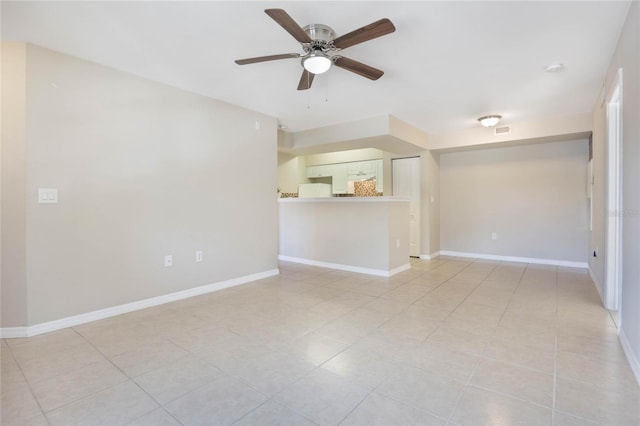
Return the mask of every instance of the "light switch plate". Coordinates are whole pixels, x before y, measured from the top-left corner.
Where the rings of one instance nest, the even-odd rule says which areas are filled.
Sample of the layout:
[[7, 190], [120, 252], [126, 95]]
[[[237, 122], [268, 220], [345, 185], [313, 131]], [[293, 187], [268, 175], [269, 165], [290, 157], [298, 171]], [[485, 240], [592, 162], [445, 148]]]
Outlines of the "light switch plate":
[[58, 203], [58, 193], [57, 189], [53, 188], [38, 188], [38, 203]]

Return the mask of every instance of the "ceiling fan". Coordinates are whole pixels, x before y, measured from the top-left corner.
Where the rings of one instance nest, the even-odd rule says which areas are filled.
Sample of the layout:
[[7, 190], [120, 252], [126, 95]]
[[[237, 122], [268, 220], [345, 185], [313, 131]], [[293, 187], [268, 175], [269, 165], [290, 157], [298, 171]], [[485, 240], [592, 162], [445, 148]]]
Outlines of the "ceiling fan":
[[293, 53], [265, 56], [236, 60], [235, 64], [242, 65], [275, 60], [295, 58], [302, 58], [301, 63], [304, 69], [297, 90], [305, 90], [310, 88], [315, 75], [326, 72], [333, 65], [347, 70], [372, 80], [376, 80], [383, 75], [383, 71], [370, 66], [334, 53], [357, 44], [394, 32], [395, 28], [392, 22], [386, 18], [381, 19], [337, 38], [334, 30], [324, 24], [311, 24], [301, 28], [283, 9], [266, 9], [264, 13], [268, 15], [296, 39], [301, 44], [304, 54]]

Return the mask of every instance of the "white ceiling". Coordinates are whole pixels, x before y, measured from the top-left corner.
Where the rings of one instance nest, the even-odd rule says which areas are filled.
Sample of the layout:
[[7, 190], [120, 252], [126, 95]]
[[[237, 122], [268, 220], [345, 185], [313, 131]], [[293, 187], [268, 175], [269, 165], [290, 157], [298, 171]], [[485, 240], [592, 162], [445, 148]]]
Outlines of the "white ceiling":
[[[389, 113], [430, 133], [443, 133], [479, 125], [474, 120], [485, 114], [502, 114], [508, 123], [591, 111], [599, 92], [629, 6], [630, 1], [511, 1], [431, 2], [365, 1], [341, 2], [310, 1], [288, 2], [179, 2], [2, 2], [2, 39], [30, 42], [277, 117], [292, 132]], [[301, 52], [300, 45], [262, 10], [269, 8], [284, 8], [300, 26], [315, 22], [329, 25], [340, 35], [387, 16], [395, 24], [397, 32], [344, 50], [341, 54], [384, 70], [386, 75], [374, 82], [335, 67], [326, 74], [317, 76], [310, 91], [296, 91], [302, 69], [299, 60], [291, 59], [241, 66], [234, 64], [235, 59], [282, 53]], [[561, 61], [567, 68], [559, 74], [543, 73], [544, 65]]]

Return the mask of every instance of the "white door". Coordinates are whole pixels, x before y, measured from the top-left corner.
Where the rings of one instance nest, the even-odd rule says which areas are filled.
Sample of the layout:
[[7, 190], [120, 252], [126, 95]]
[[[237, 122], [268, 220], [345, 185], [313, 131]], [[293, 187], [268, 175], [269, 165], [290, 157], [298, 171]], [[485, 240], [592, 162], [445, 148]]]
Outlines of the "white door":
[[420, 257], [420, 228], [420, 157], [412, 157], [414, 158], [392, 159], [392, 192], [394, 197], [401, 197], [409, 199], [409, 221], [410, 229], [409, 254], [413, 257]]

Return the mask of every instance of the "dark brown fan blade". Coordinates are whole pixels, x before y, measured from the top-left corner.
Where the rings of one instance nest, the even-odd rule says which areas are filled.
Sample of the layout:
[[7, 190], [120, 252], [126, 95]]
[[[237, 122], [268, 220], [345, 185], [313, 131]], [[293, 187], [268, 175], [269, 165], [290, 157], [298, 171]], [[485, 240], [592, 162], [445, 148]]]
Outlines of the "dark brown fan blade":
[[302, 55], [295, 53], [291, 53], [289, 54], [282, 54], [266, 56], [250, 58], [245, 59], [235, 60], [235, 63], [239, 65], [243, 65], [255, 63], [275, 60], [293, 58], [298, 58]]
[[298, 85], [297, 90], [306, 90], [310, 88], [312, 84], [315, 75], [309, 72], [305, 69], [304, 69], [300, 80]]
[[280, 9], [266, 9], [265, 12], [268, 15], [295, 38], [298, 42], [303, 43], [311, 43], [313, 40], [309, 36], [284, 10]]
[[333, 41], [334, 46], [342, 49], [373, 39], [386, 35], [395, 31], [395, 27], [389, 19], [384, 18], [339, 37]]
[[334, 61], [335, 65], [342, 68], [372, 80], [376, 80], [380, 78], [384, 73], [383, 71], [370, 66], [348, 58], [344, 57], [340, 57]]

